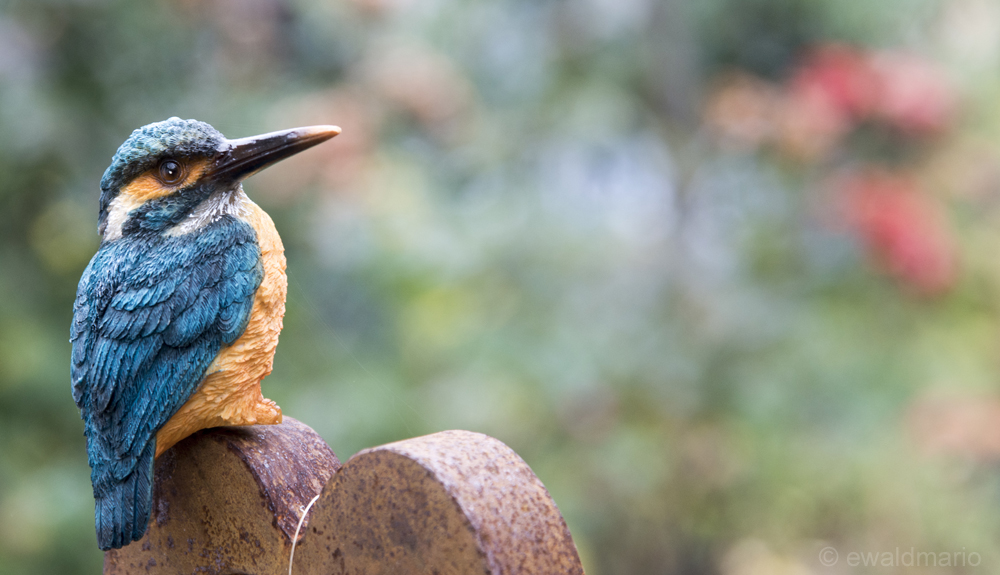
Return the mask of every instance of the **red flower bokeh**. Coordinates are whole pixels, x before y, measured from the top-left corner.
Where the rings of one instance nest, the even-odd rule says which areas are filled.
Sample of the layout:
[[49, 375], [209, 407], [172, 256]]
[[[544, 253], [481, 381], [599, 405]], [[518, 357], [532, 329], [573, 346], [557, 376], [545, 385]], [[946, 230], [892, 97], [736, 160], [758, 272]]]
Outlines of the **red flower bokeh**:
[[788, 91], [793, 98], [803, 98], [821, 101], [830, 109], [830, 113], [839, 115], [846, 121], [863, 117], [868, 114], [873, 107], [877, 94], [878, 83], [868, 55], [864, 52], [845, 45], [831, 44], [815, 48], [794, 71], [788, 83]]
[[956, 104], [956, 97], [944, 70], [929, 61], [914, 54], [902, 52], [880, 52], [872, 56], [870, 65], [877, 83], [873, 112], [875, 117], [909, 135], [932, 134], [945, 130], [952, 121]]
[[928, 59], [917, 54], [903, 51], [867, 51], [839, 44], [831, 44], [815, 47], [794, 71], [788, 84], [788, 92], [792, 100], [806, 98], [824, 103], [830, 114], [837, 114], [847, 123], [871, 120], [882, 122], [909, 135], [933, 134], [942, 131], [951, 123], [957, 99], [945, 71]]
[[900, 281], [922, 295], [936, 295], [945, 292], [952, 287], [956, 279], [958, 266], [954, 241], [941, 205], [928, 195], [921, 193], [914, 181], [906, 176], [875, 170], [867, 170], [838, 178], [835, 186], [846, 221], [862, 242], [873, 262], [879, 269]]
[[914, 53], [899, 51], [871, 51], [840, 44], [826, 44], [812, 48], [793, 70], [785, 84], [776, 85], [742, 72], [732, 72], [717, 83], [706, 100], [705, 122], [722, 141], [739, 149], [754, 149], [766, 144], [774, 144], [784, 155], [807, 162], [829, 158], [844, 143], [845, 137], [861, 124], [867, 122], [886, 127], [907, 138], [933, 136], [945, 131], [953, 122], [957, 105], [957, 97], [944, 70], [928, 59]]

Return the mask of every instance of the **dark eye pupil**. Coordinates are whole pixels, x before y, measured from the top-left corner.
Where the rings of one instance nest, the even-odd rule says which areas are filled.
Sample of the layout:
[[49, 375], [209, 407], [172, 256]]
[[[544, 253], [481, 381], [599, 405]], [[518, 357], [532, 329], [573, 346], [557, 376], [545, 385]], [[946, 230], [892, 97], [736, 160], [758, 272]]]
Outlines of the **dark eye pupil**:
[[161, 176], [167, 181], [172, 181], [177, 179], [180, 174], [180, 165], [175, 161], [169, 160], [161, 163], [160, 170]]

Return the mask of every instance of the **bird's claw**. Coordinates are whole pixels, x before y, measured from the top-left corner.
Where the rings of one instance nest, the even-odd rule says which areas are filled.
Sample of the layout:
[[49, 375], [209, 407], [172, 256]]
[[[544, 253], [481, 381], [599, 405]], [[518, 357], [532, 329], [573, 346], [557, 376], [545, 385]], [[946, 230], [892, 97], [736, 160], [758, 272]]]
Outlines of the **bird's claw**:
[[257, 424], [267, 425], [278, 424], [282, 423], [282, 412], [280, 407], [272, 400], [264, 398], [255, 406], [254, 415]]

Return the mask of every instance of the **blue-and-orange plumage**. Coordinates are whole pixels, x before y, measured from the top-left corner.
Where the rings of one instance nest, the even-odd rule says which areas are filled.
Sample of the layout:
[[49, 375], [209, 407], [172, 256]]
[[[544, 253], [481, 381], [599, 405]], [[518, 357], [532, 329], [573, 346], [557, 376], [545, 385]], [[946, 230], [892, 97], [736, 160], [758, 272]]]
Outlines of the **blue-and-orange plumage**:
[[340, 129], [326, 126], [280, 132], [242, 140], [228, 140], [206, 123], [174, 118], [137, 129], [119, 149], [102, 179], [99, 222], [102, 244], [80, 279], [71, 331], [73, 396], [84, 421], [96, 505], [95, 520], [100, 548], [117, 548], [140, 538], [146, 530], [151, 510], [154, 457], [193, 431], [213, 426], [281, 422], [280, 408], [260, 395], [260, 380], [269, 373], [284, 310], [285, 285], [283, 248], [271, 220], [242, 192], [241, 179], [274, 162], [336, 135]]

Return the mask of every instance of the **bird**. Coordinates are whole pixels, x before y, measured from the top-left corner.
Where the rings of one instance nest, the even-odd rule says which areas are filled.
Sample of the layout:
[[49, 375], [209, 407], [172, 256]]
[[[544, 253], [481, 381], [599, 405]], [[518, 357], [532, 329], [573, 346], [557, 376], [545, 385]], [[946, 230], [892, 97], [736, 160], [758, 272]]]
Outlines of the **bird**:
[[227, 139], [208, 123], [174, 117], [136, 129], [117, 150], [101, 179], [98, 218], [99, 248], [82, 274], [75, 299], [70, 337], [72, 395], [83, 421], [93, 489], [98, 546], [103, 550], [119, 548], [143, 537], [151, 517], [154, 459], [195, 431], [220, 426], [281, 423], [282, 409], [261, 394], [260, 381], [271, 372], [284, 312], [287, 286], [283, 245], [271, 218], [244, 193], [242, 180], [277, 162], [340, 134], [339, 126], [322, 125], [279, 131], [241, 139]]

